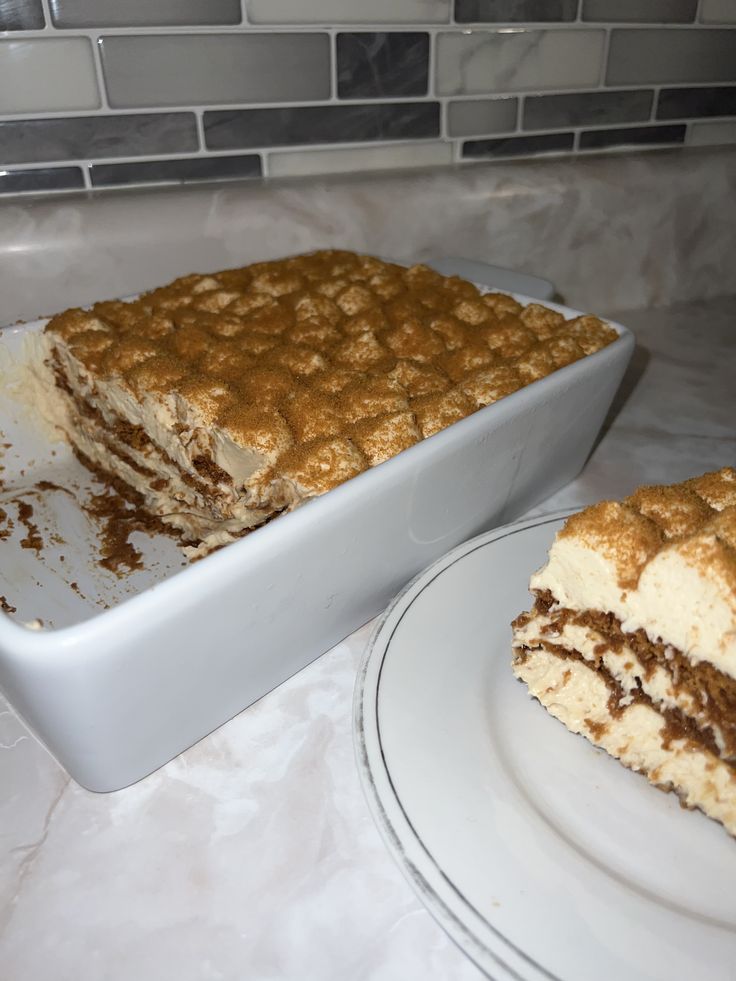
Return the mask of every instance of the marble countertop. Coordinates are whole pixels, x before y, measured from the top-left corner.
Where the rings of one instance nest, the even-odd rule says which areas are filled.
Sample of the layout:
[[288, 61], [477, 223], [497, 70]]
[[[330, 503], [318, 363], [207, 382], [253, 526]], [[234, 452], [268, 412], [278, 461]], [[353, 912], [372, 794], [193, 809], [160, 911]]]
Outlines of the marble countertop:
[[[97, 796], [75, 785], [0, 700], [0, 972], [5, 981], [159, 981], [166, 978], [326, 981], [330, 979], [478, 979], [481, 975], [425, 912], [384, 848], [363, 799], [353, 758], [351, 709], [353, 681], [370, 629], [368, 624], [307, 668], [153, 775], [124, 791]], [[534, 513], [626, 494], [642, 482], [668, 482], [736, 462], [736, 406], [729, 360], [734, 355], [736, 299], [726, 299], [614, 315], [637, 333], [638, 347], [602, 436], [580, 477]]]

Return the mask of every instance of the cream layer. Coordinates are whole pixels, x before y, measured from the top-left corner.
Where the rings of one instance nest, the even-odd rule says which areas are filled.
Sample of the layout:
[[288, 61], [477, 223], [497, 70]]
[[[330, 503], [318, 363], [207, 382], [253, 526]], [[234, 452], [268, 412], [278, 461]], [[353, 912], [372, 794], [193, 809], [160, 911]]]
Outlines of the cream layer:
[[560, 657], [541, 649], [525, 652], [525, 657], [516, 659], [513, 668], [515, 674], [550, 713], [574, 733], [579, 733], [630, 768], [645, 775], [651, 783], [663, 789], [675, 791], [686, 806], [699, 809], [725, 826], [729, 833], [736, 836], [736, 773], [727, 763], [691, 740], [674, 738], [663, 746], [664, 719], [653, 706], [639, 701], [624, 708], [619, 715], [613, 716], [608, 708], [610, 690], [599, 673], [582, 661]]

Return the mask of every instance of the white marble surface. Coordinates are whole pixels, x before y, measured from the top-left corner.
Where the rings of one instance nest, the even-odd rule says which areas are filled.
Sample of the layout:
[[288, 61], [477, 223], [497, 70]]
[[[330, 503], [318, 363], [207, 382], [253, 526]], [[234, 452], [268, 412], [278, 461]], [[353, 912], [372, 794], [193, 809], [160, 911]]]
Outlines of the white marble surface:
[[[362, 798], [353, 759], [351, 698], [356, 669], [370, 629], [366, 626], [296, 676], [152, 776], [115, 795], [95, 795], [75, 786], [0, 700], [0, 976], [5, 981], [137, 981], [220, 979], [327, 981], [350, 978], [375, 981], [451, 979], [474, 981], [481, 975], [423, 910], [385, 850]], [[736, 461], [736, 398], [732, 384], [736, 298], [619, 316], [638, 334], [639, 346], [605, 431], [580, 478], [537, 510], [544, 511], [626, 493], [641, 482], [673, 481]]]
[[0, 203], [0, 324], [33, 319], [71, 306], [142, 291], [192, 271], [204, 272], [319, 248], [347, 248], [411, 262], [451, 254], [541, 276], [554, 282], [567, 305], [586, 311], [630, 309], [736, 293], [736, 252], [732, 244], [736, 221], [736, 148], [682, 153], [661, 152], [563, 160], [514, 161], [416, 173], [219, 184], [195, 188], [119, 192]]

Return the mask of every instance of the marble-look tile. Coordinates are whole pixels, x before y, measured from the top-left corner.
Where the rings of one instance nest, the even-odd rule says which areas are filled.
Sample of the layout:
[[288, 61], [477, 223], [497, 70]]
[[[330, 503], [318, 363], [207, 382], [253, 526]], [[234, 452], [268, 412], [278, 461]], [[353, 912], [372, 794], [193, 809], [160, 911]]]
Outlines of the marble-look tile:
[[704, 30], [683, 28], [667, 29], [614, 29], [611, 34], [606, 81], [608, 85], [630, 85], [658, 83], [719, 82], [736, 81], [736, 31], [725, 29]]
[[451, 0], [311, 0], [307, 5], [301, 0], [244, 0], [249, 22], [253, 24], [314, 24], [337, 25], [358, 23], [366, 25], [375, 24], [383, 25], [409, 23], [431, 24], [449, 22], [450, 16]]
[[557, 88], [586, 88], [598, 84], [603, 64], [604, 32], [599, 30], [520, 30], [509, 31], [483, 31], [440, 33], [437, 40], [437, 92], [446, 95], [494, 93]]
[[521, 156], [555, 153], [566, 153], [571, 151], [573, 147], [574, 137], [573, 133], [556, 133], [531, 136], [513, 136], [484, 140], [467, 141], [463, 143], [462, 156], [467, 159], [488, 159], [500, 157]]
[[261, 176], [261, 163], [259, 155], [249, 154], [238, 156], [211, 156], [165, 160], [93, 165], [90, 169], [91, 180], [93, 187], [102, 187], [149, 183], [177, 183], [222, 180], [234, 180]]
[[701, 0], [700, 5], [700, 20], [705, 23], [722, 24], [736, 24], [736, 6], [732, 0]]
[[698, 0], [582, 0], [581, 16], [584, 21], [608, 22], [655, 23], [686, 23], [694, 21], [698, 6]]
[[425, 101], [381, 104], [360, 104], [211, 111], [204, 113], [204, 130], [207, 147], [215, 150], [241, 148], [370, 141], [377, 140], [421, 139], [439, 136], [439, 103]]
[[403, 32], [338, 33], [336, 43], [338, 97], [346, 99], [420, 96], [427, 94], [429, 63], [429, 35], [425, 33]]
[[112, 107], [186, 106], [219, 103], [249, 102], [309, 101], [330, 98], [329, 38], [327, 34], [306, 32], [299, 34], [290, 33], [106, 36], [101, 40], [103, 65], [109, 102]]
[[687, 142], [694, 146], [708, 146], [727, 145], [736, 143], [736, 121], [724, 121], [722, 122], [695, 123], [691, 125]]
[[523, 107], [523, 129], [550, 129], [577, 126], [607, 125], [615, 123], [645, 121], [649, 119], [653, 98], [653, 90], [638, 90], [600, 91], [592, 92], [537, 96], [526, 96]]
[[638, 127], [606, 129], [585, 131], [580, 134], [579, 146], [580, 150], [588, 150], [618, 147], [635, 147], [680, 144], [684, 143], [686, 131], [686, 125], [659, 125]]
[[208, 24], [239, 24], [242, 18], [240, 0], [126, 0], [125, 4], [117, 0], [48, 0], [53, 24], [58, 28], [169, 26], [177, 25], [188, 26]]
[[41, 0], [0, 0], [0, 31], [28, 30], [41, 29], [46, 25]]
[[110, 157], [189, 152], [199, 149], [195, 116], [191, 113], [151, 113], [72, 117], [0, 122], [0, 142], [3, 163], [34, 162], [71, 159], [90, 159]]
[[268, 177], [291, 177], [326, 174], [350, 173], [368, 170], [392, 170], [402, 168], [420, 167], [425, 168], [446, 165], [452, 162], [453, 149], [450, 143], [418, 143], [349, 149], [314, 150], [270, 153], [268, 159]]
[[455, 0], [455, 20], [460, 23], [523, 22], [527, 23], [544, 22], [573, 21], [577, 14], [578, 0]]
[[0, 41], [0, 113], [26, 113], [97, 108], [100, 103], [90, 40], [80, 37], [58, 38], [14, 38]]
[[500, 98], [496, 99], [481, 99], [450, 101], [447, 107], [447, 123], [449, 135], [454, 137], [490, 134], [514, 130], [516, 126], [519, 99], [515, 98]]
[[659, 94], [656, 113], [658, 119], [665, 119], [736, 115], [736, 86], [702, 87], [692, 88], [679, 88], [662, 89]]
[[59, 167], [55, 168], [0, 170], [0, 194], [10, 194], [28, 192], [50, 192], [62, 190], [79, 189], [84, 188], [84, 182], [81, 170], [77, 167]]

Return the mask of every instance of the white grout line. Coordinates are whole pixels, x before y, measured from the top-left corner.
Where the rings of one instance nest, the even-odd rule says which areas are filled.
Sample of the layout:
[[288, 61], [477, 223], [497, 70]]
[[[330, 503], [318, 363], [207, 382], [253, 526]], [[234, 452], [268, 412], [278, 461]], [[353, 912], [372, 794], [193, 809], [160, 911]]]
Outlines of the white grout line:
[[329, 42], [330, 72], [330, 102], [338, 101], [338, 80], [337, 57], [337, 31], [334, 30], [329, 33], [330, 42]]
[[107, 96], [107, 92], [102, 65], [102, 59], [100, 43], [98, 37], [92, 40], [93, 62], [94, 60], [96, 78], [101, 102], [101, 109], [105, 110], [109, 110], [109, 105]]
[[204, 155], [209, 155], [211, 151], [207, 151], [204, 129], [203, 118], [203, 110], [198, 108], [195, 112], [196, 127], [198, 144], [198, 153]]

